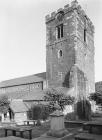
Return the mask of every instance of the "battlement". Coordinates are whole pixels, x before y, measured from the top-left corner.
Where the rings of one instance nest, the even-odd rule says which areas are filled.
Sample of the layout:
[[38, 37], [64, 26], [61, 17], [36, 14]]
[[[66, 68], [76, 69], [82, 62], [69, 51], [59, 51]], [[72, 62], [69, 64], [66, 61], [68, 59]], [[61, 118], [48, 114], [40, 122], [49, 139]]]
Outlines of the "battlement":
[[46, 23], [50, 22], [50, 21], [55, 19], [56, 15], [60, 12], [64, 12], [62, 13], [67, 14], [68, 12], [76, 10], [78, 14], [82, 16], [84, 19], [85, 17], [85, 21], [86, 19], [89, 26], [90, 26], [93, 32], [94, 32], [94, 26], [90, 19], [88, 17], [85, 12], [82, 8], [78, 3], [77, 0], [73, 0], [70, 5], [68, 4], [63, 7], [65, 8], [61, 8], [56, 11], [52, 12], [51, 14], [46, 16], [45, 19]]

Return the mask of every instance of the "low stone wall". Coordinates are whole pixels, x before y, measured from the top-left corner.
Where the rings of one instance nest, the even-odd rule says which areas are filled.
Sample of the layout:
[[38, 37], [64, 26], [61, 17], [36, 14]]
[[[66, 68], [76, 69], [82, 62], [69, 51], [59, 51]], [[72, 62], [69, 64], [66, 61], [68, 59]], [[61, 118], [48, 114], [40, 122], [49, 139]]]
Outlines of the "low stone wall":
[[65, 121], [64, 124], [65, 124], [65, 128], [69, 128], [78, 127], [83, 127], [83, 125], [84, 121]]

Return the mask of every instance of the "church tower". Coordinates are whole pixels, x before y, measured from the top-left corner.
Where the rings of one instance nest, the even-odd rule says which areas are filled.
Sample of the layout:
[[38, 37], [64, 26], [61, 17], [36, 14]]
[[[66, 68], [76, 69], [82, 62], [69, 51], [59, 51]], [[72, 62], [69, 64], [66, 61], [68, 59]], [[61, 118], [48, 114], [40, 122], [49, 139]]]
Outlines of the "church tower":
[[75, 94], [80, 96], [80, 99], [82, 95], [86, 95], [92, 92], [94, 92], [95, 88], [94, 79], [94, 27], [91, 21], [82, 9], [81, 7], [76, 0], [71, 2], [71, 5], [65, 5], [63, 9], [61, 8], [56, 11], [58, 12], [54, 12], [49, 15], [46, 16], [46, 70], [48, 87], [60, 87], [74, 88]]

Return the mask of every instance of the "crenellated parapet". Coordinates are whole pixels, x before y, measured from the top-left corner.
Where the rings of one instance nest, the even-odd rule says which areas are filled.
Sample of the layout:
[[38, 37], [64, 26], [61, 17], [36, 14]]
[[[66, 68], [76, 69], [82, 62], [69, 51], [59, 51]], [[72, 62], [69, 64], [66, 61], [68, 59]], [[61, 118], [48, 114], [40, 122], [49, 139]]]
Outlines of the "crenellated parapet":
[[45, 18], [45, 22], [47, 23], [55, 19], [56, 15], [61, 12], [65, 13], [64, 14], [64, 15], [68, 13], [69, 12], [76, 10], [78, 15], [82, 17], [83, 19], [84, 17], [84, 21], [87, 22], [87, 23], [90, 27], [93, 32], [94, 32], [94, 26], [90, 19], [88, 17], [85, 12], [82, 8], [78, 3], [77, 0], [73, 0], [75, 1], [72, 1], [70, 5], [68, 4], [63, 7], [65, 8], [61, 8], [56, 11], [51, 13], [51, 14], [46, 16]]

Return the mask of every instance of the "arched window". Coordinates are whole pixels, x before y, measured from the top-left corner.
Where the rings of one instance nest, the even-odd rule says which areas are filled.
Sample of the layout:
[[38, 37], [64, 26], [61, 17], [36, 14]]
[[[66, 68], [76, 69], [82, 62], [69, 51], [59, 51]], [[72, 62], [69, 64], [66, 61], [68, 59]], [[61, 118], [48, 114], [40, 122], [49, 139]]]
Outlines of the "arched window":
[[56, 27], [56, 39], [59, 39], [63, 37], [63, 24], [59, 25]]
[[87, 31], [85, 27], [84, 32], [84, 42], [86, 42], [86, 33]]
[[58, 53], [58, 58], [62, 57], [63, 55], [63, 54], [62, 50], [59, 50]]

